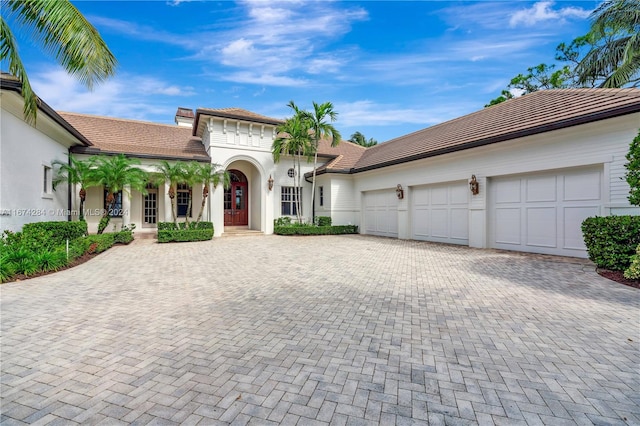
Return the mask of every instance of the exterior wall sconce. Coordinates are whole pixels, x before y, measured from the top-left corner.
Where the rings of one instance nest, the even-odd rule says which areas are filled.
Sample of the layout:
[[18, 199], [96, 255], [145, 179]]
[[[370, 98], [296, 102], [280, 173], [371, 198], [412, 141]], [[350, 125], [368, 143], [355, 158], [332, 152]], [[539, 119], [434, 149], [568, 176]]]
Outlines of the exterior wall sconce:
[[268, 180], [268, 188], [270, 191], [272, 190], [274, 185], [274, 181], [271, 175], [270, 176]]
[[401, 200], [404, 198], [404, 191], [401, 185], [402, 184], [398, 184], [396, 188], [396, 194], [398, 199]]
[[469, 182], [470, 190], [473, 195], [477, 195], [479, 192], [479, 183], [477, 180], [475, 175], [472, 175], [471, 179]]

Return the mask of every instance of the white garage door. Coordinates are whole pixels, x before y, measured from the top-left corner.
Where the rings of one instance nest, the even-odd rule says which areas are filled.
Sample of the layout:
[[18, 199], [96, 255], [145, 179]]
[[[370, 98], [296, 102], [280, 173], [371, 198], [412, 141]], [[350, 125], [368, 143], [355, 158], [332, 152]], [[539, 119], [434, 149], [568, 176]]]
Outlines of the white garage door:
[[385, 190], [381, 191], [370, 191], [364, 193], [365, 229], [366, 234], [390, 237], [398, 237], [398, 215], [397, 211], [398, 205], [398, 201], [395, 190]]
[[570, 169], [560, 172], [491, 179], [489, 184], [491, 212], [490, 229], [490, 245], [495, 248], [578, 257], [587, 257], [580, 225], [585, 218], [601, 214], [602, 196], [602, 170], [598, 169]]
[[420, 240], [460, 244], [468, 244], [468, 197], [469, 191], [467, 182], [451, 183], [412, 188], [412, 203], [413, 239]]

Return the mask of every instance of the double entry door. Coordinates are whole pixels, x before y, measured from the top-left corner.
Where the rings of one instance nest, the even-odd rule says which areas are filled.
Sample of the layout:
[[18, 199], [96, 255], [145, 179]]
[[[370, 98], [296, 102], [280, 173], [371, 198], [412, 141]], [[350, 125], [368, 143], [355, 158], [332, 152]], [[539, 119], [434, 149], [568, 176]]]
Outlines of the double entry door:
[[224, 226], [244, 226], [248, 225], [248, 185], [246, 177], [240, 172], [236, 170], [229, 170], [231, 181], [229, 188], [225, 189], [224, 198]]

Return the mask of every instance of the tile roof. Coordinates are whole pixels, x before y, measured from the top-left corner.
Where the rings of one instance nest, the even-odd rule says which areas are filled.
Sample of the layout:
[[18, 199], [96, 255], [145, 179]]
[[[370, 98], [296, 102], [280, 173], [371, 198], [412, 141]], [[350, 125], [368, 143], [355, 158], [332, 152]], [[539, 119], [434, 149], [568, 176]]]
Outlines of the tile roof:
[[153, 158], [211, 161], [200, 139], [191, 135], [191, 128], [131, 120], [64, 112], [59, 112], [62, 117], [89, 140], [93, 145], [92, 147], [74, 149], [74, 152], [95, 154], [104, 153], [123, 153], [135, 156]]
[[360, 158], [367, 149], [364, 147], [346, 140], [342, 140], [336, 147], [332, 147], [329, 140], [324, 139], [319, 141], [318, 154], [319, 156], [332, 158], [325, 164], [318, 168], [318, 172], [324, 172], [345, 173], [350, 172]]
[[358, 172], [462, 150], [595, 121], [640, 111], [640, 89], [558, 89], [556, 90], [543, 90], [519, 97], [465, 116], [418, 131], [366, 149], [354, 166], [352, 172]]

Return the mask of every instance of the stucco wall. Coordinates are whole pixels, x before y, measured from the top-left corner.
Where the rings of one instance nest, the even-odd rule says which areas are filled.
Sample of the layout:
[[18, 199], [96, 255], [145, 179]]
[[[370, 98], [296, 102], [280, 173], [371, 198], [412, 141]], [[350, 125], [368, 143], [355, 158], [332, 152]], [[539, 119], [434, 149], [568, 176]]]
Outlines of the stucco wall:
[[68, 193], [66, 184], [59, 185], [56, 190], [49, 194], [44, 193], [44, 165], [50, 166], [54, 160], [67, 161], [68, 148], [74, 142], [70, 135], [66, 135], [60, 127], [43, 113], [39, 111], [36, 128], [27, 124], [21, 119], [22, 99], [11, 93], [2, 92], [0, 122], [0, 230], [19, 231], [25, 223], [45, 221], [67, 221]]

